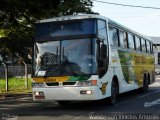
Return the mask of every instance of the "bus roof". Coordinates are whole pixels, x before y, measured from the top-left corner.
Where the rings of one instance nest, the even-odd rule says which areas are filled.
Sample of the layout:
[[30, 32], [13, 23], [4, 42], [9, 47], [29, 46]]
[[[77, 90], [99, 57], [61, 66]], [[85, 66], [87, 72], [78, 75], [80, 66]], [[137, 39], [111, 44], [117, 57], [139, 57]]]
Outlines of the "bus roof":
[[127, 28], [127, 27], [120, 24], [106, 17], [96, 14], [78, 14], [76, 15], [70, 15], [57, 17], [41, 20], [40, 20], [35, 23], [41, 23], [50, 22], [61, 21], [74, 20], [83, 19], [92, 18], [103, 19], [107, 21], [109, 23], [115, 26], [123, 29], [130, 32], [142, 37], [146, 39], [150, 40], [150, 37], [143, 35], [135, 31], [130, 29], [131, 28]]
[[63, 16], [52, 18], [41, 20], [37, 21], [36, 23], [52, 22], [55, 21], [60, 21], [73, 20], [81, 19], [94, 18], [105, 19], [107, 18], [100, 15], [94, 14], [78, 14], [76, 15], [71, 15]]

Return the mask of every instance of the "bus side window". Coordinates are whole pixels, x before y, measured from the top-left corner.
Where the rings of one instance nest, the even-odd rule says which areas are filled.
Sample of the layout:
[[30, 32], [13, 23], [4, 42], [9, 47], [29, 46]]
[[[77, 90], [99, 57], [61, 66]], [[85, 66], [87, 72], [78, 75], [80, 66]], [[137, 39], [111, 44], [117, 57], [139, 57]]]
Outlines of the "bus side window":
[[120, 46], [126, 48], [128, 48], [127, 35], [127, 33], [121, 30], [119, 31], [120, 41]]
[[118, 29], [115, 28], [111, 26], [109, 26], [109, 37], [111, 45], [119, 46], [118, 45]]
[[141, 50], [140, 41], [140, 38], [136, 36], [135, 37], [135, 42], [136, 50], [142, 51]]
[[134, 45], [134, 50], [136, 50], [136, 44], [135, 35], [133, 35], [133, 39]]
[[150, 42], [150, 48], [152, 54], [153, 52], [153, 44], [154, 43]]
[[150, 42], [148, 41], [146, 41], [147, 48], [147, 52], [150, 53], [151, 52], [150, 49]]
[[144, 39], [141, 39], [141, 42], [142, 52], [146, 52], [146, 43]]
[[128, 44], [130, 49], [134, 50], [134, 36], [130, 33], [128, 33]]

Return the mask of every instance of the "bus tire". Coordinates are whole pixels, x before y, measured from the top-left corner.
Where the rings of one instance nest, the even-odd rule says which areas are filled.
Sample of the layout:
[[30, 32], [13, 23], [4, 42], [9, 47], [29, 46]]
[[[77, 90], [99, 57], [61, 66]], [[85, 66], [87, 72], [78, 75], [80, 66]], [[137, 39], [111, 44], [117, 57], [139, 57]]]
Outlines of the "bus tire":
[[145, 74], [143, 78], [143, 83], [142, 92], [144, 93], [148, 91], [149, 83], [148, 78]]
[[68, 104], [70, 102], [66, 101], [57, 101], [59, 105], [64, 106]]
[[109, 103], [110, 105], [114, 105], [116, 102], [118, 91], [118, 87], [113, 79], [111, 87], [111, 96], [109, 98]]

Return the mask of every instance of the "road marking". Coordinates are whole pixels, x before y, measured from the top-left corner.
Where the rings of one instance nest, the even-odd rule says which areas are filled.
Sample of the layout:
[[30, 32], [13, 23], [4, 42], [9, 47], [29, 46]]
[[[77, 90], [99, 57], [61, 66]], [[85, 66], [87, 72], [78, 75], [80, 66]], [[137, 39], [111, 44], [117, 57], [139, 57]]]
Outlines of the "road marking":
[[[156, 82], [150, 85], [148, 85], [152, 87], [156, 87], [160, 86], [160, 82]], [[160, 79], [160, 78], [159, 77], [159, 79]]]
[[73, 118], [72, 120], [76, 120], [81, 118], [82, 117], [95, 113], [96, 112], [92, 112], [85, 114], [78, 117]]
[[155, 91], [151, 93], [147, 94], [137, 97], [138, 99], [144, 97], [148, 96], [152, 94], [160, 92], [160, 90], [156, 90], [158, 91]]
[[146, 102], [144, 103], [144, 107], [148, 107], [160, 104], [160, 99], [157, 99], [157, 100], [150, 102]]

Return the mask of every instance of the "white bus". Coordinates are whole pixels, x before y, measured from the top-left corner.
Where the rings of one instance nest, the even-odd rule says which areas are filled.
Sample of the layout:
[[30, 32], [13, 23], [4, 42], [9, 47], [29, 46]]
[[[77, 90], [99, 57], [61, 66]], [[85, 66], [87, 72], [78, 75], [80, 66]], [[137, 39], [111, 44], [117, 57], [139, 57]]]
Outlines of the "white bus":
[[65, 104], [69, 101], [85, 101], [98, 100], [108, 98], [111, 104], [115, 104], [117, 95], [122, 93], [140, 88], [144, 91], [147, 91], [148, 85], [154, 82], [154, 60], [152, 42], [145, 37], [111, 20], [106, 18], [99, 15], [78, 15], [66, 16], [43, 20], [38, 21], [36, 24], [34, 44], [33, 65], [33, 71], [32, 75], [33, 79], [33, 100], [38, 101], [56, 101], [60, 104]]

